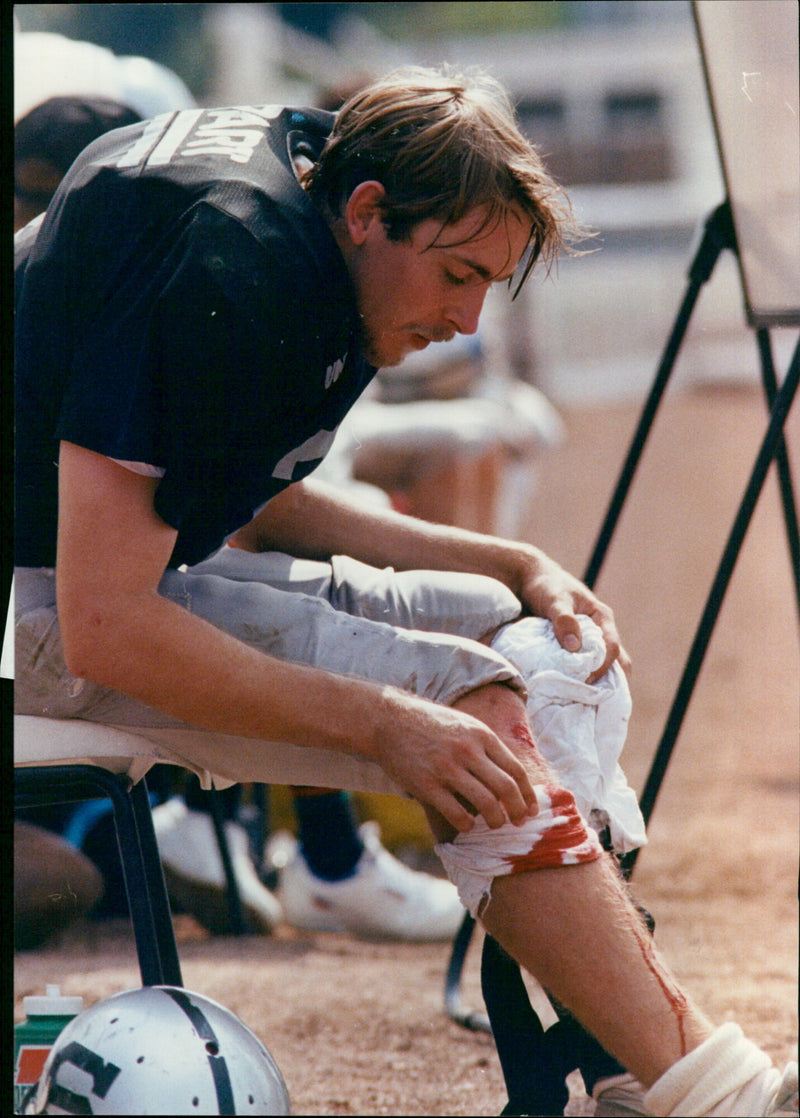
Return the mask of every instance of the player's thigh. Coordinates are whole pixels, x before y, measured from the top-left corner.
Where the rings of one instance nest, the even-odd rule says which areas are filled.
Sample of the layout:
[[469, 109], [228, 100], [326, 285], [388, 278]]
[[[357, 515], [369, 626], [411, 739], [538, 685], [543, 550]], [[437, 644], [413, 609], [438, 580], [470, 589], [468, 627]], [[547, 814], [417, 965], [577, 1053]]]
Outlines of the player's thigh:
[[401, 628], [455, 634], [478, 640], [520, 615], [520, 602], [503, 583], [481, 574], [421, 570], [397, 571], [393, 567], [377, 568], [347, 556], [337, 555], [329, 562], [301, 559], [279, 552], [249, 552], [225, 546], [208, 559], [190, 568], [191, 575], [216, 575], [236, 581], [261, 583], [273, 589], [319, 597], [350, 616], [388, 623]]
[[352, 615], [387, 621], [402, 628], [448, 633], [479, 640], [500, 626], [518, 617], [521, 609], [519, 601], [505, 585], [494, 579], [481, 574], [424, 570], [395, 571], [392, 567], [378, 569], [346, 556], [333, 556], [331, 601], [338, 608]]
[[520, 690], [525, 689], [520, 675], [508, 660], [476, 641], [450, 633], [411, 630], [385, 622], [348, 614], [321, 597], [276, 589], [263, 583], [229, 580], [214, 574], [198, 574], [195, 568], [188, 572], [169, 571], [161, 581], [159, 592], [245, 643], [279, 659], [321, 668], [339, 674], [392, 685], [429, 699], [448, 704], [488, 682], [505, 682]]

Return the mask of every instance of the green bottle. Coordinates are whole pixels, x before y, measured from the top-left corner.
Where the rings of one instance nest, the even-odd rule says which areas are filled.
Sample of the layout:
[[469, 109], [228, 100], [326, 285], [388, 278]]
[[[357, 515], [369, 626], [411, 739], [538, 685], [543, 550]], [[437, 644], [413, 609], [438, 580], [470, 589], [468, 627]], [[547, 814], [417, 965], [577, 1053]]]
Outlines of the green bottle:
[[14, 1027], [15, 1049], [14, 1080], [14, 1114], [22, 1114], [24, 1105], [38, 1082], [50, 1050], [63, 1029], [83, 1008], [83, 998], [79, 996], [62, 996], [58, 985], [47, 984], [45, 996], [35, 995], [27, 996], [22, 1000], [26, 1018]]

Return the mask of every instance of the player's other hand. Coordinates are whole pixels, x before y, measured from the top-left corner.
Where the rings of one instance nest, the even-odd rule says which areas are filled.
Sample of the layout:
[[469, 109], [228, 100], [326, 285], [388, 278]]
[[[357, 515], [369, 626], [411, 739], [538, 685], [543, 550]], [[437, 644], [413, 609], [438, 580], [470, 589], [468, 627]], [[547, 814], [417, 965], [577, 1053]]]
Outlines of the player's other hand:
[[600, 600], [579, 580], [560, 567], [556, 562], [539, 553], [537, 561], [522, 579], [519, 595], [524, 605], [536, 616], [544, 617], [551, 620], [557, 640], [567, 651], [579, 651], [581, 647], [581, 635], [578, 615], [585, 615], [591, 618], [602, 631], [606, 648], [606, 656], [602, 666], [588, 678], [587, 682], [593, 683], [603, 676], [613, 662], [617, 660], [627, 675], [631, 673], [631, 661], [620, 640], [612, 609]]

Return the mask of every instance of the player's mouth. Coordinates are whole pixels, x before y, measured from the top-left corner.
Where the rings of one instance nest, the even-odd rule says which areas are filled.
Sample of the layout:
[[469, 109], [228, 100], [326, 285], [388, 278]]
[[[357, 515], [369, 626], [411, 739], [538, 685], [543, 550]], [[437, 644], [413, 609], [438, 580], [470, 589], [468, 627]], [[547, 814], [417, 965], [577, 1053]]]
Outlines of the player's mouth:
[[425, 333], [414, 331], [411, 334], [412, 343], [416, 349], [423, 349], [433, 342], [438, 342], [449, 341], [455, 336], [455, 331], [447, 329], [433, 329]]

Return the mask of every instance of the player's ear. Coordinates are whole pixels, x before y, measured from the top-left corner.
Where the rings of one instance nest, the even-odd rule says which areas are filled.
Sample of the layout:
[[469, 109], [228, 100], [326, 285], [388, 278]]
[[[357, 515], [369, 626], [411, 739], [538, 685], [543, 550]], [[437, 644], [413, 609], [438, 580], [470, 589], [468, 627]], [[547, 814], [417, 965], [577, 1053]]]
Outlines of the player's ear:
[[348, 234], [352, 242], [357, 245], [362, 245], [375, 222], [383, 224], [383, 216], [382, 205], [386, 195], [385, 189], [381, 183], [375, 180], [368, 180], [355, 187], [346, 204], [344, 212], [344, 219]]

